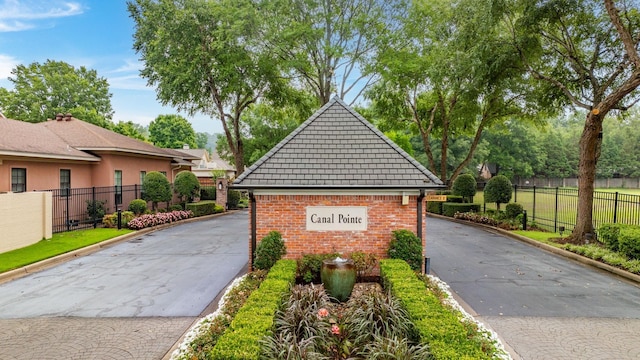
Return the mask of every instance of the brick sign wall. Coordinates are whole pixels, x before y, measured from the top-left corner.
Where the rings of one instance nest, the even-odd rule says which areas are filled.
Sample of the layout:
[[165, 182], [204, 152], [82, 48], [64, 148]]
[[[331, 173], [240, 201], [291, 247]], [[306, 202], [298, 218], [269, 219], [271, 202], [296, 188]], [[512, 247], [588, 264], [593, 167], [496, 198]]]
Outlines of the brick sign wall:
[[[402, 196], [384, 195], [256, 195], [257, 212], [256, 217], [258, 243], [269, 231], [276, 230], [282, 234], [287, 250], [286, 258], [299, 259], [303, 254], [338, 252], [347, 255], [355, 251], [375, 254], [379, 258], [385, 258], [393, 230], [407, 229], [416, 234], [417, 220], [416, 196], [410, 196], [408, 205], [402, 205]], [[364, 208], [366, 216], [366, 230], [320, 230], [307, 228], [309, 217], [314, 213], [329, 217], [333, 214], [336, 222], [341, 211], [353, 221], [358, 222], [356, 218], [362, 216]], [[336, 228], [355, 226], [362, 224], [336, 224]], [[423, 234], [425, 221], [423, 211]]]

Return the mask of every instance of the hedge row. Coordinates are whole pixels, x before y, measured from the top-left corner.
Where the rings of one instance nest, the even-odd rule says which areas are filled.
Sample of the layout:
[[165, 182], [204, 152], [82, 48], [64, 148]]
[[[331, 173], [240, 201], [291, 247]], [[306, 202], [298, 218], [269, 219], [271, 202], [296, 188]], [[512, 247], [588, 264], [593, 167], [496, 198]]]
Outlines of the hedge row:
[[480, 204], [466, 203], [444, 203], [443, 205], [442, 214], [449, 217], [454, 217], [455, 214], [459, 212], [461, 213], [474, 212], [480, 212]]
[[191, 210], [195, 217], [203, 216], [218, 213], [224, 212], [224, 208], [221, 206], [215, 203], [215, 201], [210, 200], [202, 201], [195, 203], [186, 203], [186, 210]]
[[289, 293], [291, 287], [295, 282], [297, 265], [295, 260], [279, 260], [270, 270], [267, 276], [258, 289], [253, 292], [238, 312], [229, 327], [219, 339], [210, 354], [210, 358], [216, 360], [248, 360], [259, 359], [261, 348], [259, 340], [271, 331], [275, 314], [282, 302], [283, 297]]
[[465, 199], [461, 196], [453, 195], [445, 193], [445, 191], [440, 191], [442, 192], [437, 192], [438, 194], [447, 195], [447, 201], [443, 203], [444, 202], [437, 202], [433, 201], [427, 202], [427, 212], [443, 215], [443, 204], [450, 203], [463, 203]]
[[632, 259], [640, 259], [640, 226], [636, 225], [612, 224], [603, 224], [598, 230], [598, 239], [605, 244], [606, 248], [610, 250], [619, 252]]
[[470, 339], [467, 332], [458, 315], [444, 306], [436, 296], [427, 290], [426, 286], [416, 275], [405, 261], [394, 259], [385, 259], [380, 261], [380, 271], [385, 288], [401, 301], [409, 314], [420, 335], [421, 341], [428, 344], [435, 359], [491, 359], [491, 356], [483, 352], [481, 344]]

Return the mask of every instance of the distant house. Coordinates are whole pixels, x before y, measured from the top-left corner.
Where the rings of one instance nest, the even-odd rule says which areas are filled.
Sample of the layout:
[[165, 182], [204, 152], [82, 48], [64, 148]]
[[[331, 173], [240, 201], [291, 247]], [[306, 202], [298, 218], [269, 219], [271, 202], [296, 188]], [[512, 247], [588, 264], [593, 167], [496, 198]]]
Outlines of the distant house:
[[146, 174], [152, 171], [158, 171], [165, 174], [171, 183], [179, 171], [190, 170], [193, 156], [175, 151], [169, 151], [74, 118], [68, 114], [56, 116], [56, 119], [40, 123], [29, 123], [0, 117], [0, 192], [20, 192], [38, 190], [116, 186], [141, 184]]
[[235, 178], [236, 172], [235, 168], [225, 161], [221, 159], [217, 152], [209, 153], [209, 151], [205, 149], [190, 149], [187, 144], [183, 149], [177, 150], [198, 159], [192, 160], [192, 165], [191, 170], [198, 178], [201, 184], [205, 185], [210, 183], [213, 184], [212, 171], [224, 171], [227, 178]]

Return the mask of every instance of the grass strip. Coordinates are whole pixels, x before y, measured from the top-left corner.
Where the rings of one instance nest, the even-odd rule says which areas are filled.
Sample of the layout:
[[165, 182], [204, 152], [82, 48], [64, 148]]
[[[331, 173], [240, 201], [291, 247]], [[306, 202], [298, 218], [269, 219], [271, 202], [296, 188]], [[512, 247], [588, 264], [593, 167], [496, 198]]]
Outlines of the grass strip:
[[119, 230], [111, 228], [98, 228], [96, 229], [90, 229], [78, 230], [53, 234], [51, 239], [42, 240], [34, 244], [0, 254], [0, 273], [24, 266], [62, 254], [126, 234], [132, 232], [132, 230], [124, 229]]

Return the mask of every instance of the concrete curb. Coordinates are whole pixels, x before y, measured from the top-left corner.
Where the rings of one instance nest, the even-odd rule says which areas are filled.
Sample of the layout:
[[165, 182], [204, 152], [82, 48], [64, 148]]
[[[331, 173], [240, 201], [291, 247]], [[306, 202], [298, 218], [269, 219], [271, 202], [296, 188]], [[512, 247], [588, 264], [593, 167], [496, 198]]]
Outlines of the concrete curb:
[[580, 263], [594, 267], [607, 272], [611, 273], [640, 285], [640, 275], [634, 274], [624, 270], [583, 256], [566, 250], [557, 248], [553, 246], [513, 233], [509, 231], [484, 224], [475, 223], [470, 221], [461, 220], [441, 215], [431, 213], [427, 213], [427, 216], [467, 225], [483, 228], [489, 231], [518, 240], [552, 253], [558, 255], [562, 256]]
[[180, 221], [139, 230], [78, 249], [43, 260], [15, 269], [0, 273], [0, 284], [4, 283], [47, 269], [64, 262], [83, 256], [94, 253], [100, 250], [136, 237], [144, 235], [152, 232], [187, 223], [205, 220], [230, 214], [242, 210], [232, 210], [226, 212], [182, 220]]

